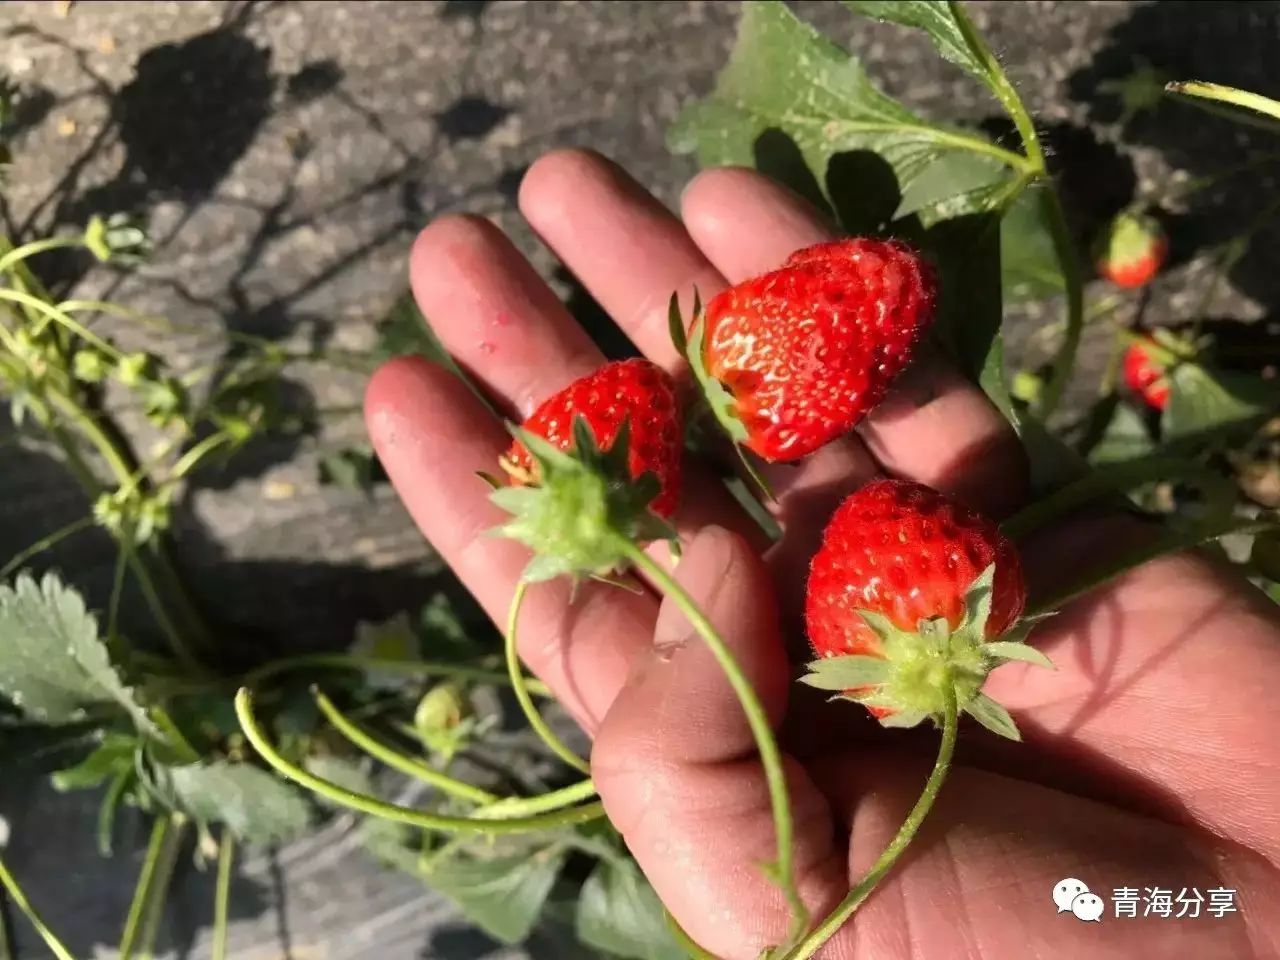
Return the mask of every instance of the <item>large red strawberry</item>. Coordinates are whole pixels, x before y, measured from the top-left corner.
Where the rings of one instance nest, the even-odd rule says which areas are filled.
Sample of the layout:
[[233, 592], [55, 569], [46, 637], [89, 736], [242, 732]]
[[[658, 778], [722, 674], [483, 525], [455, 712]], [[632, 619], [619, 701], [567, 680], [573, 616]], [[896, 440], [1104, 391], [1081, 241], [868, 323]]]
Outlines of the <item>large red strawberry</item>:
[[1165, 259], [1168, 251], [1167, 237], [1158, 221], [1148, 215], [1131, 212], [1123, 212], [1114, 218], [1095, 244], [1094, 257], [1099, 275], [1122, 287], [1131, 288], [1144, 286], [1157, 274]]
[[1159, 348], [1151, 338], [1145, 337], [1130, 343], [1124, 354], [1123, 369], [1125, 382], [1129, 389], [1150, 407], [1162, 412], [1168, 405], [1171, 389], [1165, 364], [1154, 354]]
[[770, 461], [792, 461], [806, 455], [847, 432], [882, 399], [891, 382], [908, 363], [921, 336], [934, 316], [936, 293], [933, 269], [913, 249], [895, 240], [853, 238], [810, 247], [794, 253], [779, 269], [732, 286], [711, 300], [701, 316], [695, 316], [687, 338], [677, 316], [673, 316], [673, 333], [686, 355], [716, 417], [735, 440]]
[[1016, 737], [1016, 728], [1004, 710], [979, 692], [989, 672], [1004, 659], [1019, 659], [1042, 663], [1046, 658], [1019, 641], [1026, 590], [1018, 552], [994, 523], [949, 497], [921, 484], [898, 480], [881, 480], [866, 485], [843, 502], [825, 528], [822, 546], [813, 559], [806, 593], [806, 622], [810, 642], [818, 656], [804, 682], [836, 691], [864, 704], [888, 726], [908, 726], [943, 715], [944, 684], [953, 686], [959, 708], [1003, 735]]
[[618, 538], [635, 542], [673, 536], [662, 519], [674, 514], [680, 494], [683, 442], [682, 419], [674, 382], [665, 371], [645, 359], [611, 362], [548, 398], [514, 431], [516, 438], [501, 463], [513, 486], [495, 490], [493, 500], [515, 516], [502, 528], [504, 533], [527, 544], [537, 554], [525, 579], [545, 579], [565, 573], [577, 576], [606, 573], [616, 565]]

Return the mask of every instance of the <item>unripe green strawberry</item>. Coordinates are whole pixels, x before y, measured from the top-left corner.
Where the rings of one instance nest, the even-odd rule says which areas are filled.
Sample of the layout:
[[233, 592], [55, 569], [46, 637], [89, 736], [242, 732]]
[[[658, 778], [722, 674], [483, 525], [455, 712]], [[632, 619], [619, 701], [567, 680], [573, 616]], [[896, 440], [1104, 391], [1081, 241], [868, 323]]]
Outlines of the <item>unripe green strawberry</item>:
[[663, 519], [674, 513], [679, 499], [683, 445], [682, 422], [674, 385], [668, 373], [645, 359], [612, 362], [578, 380], [543, 402], [514, 434], [516, 439], [501, 463], [512, 485], [494, 490], [491, 499], [514, 516], [499, 531], [525, 544], [536, 554], [523, 575], [527, 581], [547, 579], [564, 574], [576, 577], [608, 575], [622, 563], [620, 544], [676, 537]]
[[1144, 286], [1156, 275], [1165, 260], [1168, 249], [1167, 239], [1160, 223], [1148, 215], [1124, 211], [1113, 219], [1097, 242], [1094, 252], [1094, 259], [1099, 275], [1122, 287], [1131, 288]]
[[1008, 658], [1047, 663], [1044, 657], [1020, 641], [1026, 589], [1018, 552], [995, 524], [953, 499], [923, 485], [901, 480], [880, 480], [866, 485], [843, 502], [825, 528], [822, 546], [813, 559], [806, 594], [806, 623], [810, 641], [818, 657], [804, 681], [861, 702], [887, 726], [908, 726], [942, 715], [944, 684], [953, 686], [959, 708], [1003, 735], [1016, 737], [1016, 728], [1004, 710], [979, 692], [990, 670]]
[[716, 296], [694, 320], [687, 337], [673, 304], [672, 333], [704, 391], [714, 415], [735, 440], [769, 461], [791, 461], [801, 458], [852, 429], [881, 399], [908, 361], [935, 312], [936, 289], [933, 269], [913, 249], [894, 239], [852, 238], [805, 248], [793, 254], [779, 269], [737, 284]]

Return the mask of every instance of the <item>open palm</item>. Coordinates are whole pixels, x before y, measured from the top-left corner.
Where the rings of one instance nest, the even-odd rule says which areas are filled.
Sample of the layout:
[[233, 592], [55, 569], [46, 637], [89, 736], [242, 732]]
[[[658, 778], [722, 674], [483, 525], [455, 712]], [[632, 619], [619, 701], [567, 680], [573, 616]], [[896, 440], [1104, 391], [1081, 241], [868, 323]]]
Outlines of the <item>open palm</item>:
[[[1280, 957], [1280, 697], [1280, 615], [1259, 592], [1202, 556], [1184, 554], [1147, 564], [1071, 605], [1032, 637], [1059, 667], [1051, 672], [1012, 663], [994, 672], [987, 690], [1016, 717], [1026, 742], [1004, 744], [972, 725], [962, 729], [955, 768], [929, 821], [899, 867], [820, 955], [831, 958], [1128, 957]], [[817, 918], [834, 906], [893, 834], [928, 773], [936, 735], [882, 731], [855, 704], [824, 704], [791, 682], [802, 638], [796, 617], [808, 561], [826, 519], [842, 497], [881, 473], [907, 477], [954, 494], [999, 517], [1017, 508], [1025, 495], [1025, 468], [1016, 439], [984, 396], [936, 357], [920, 359], [857, 432], [796, 466], [772, 472], [784, 538], [765, 553], [752, 524], [713, 478], [690, 471], [678, 525], [688, 545], [677, 574], [728, 640], [781, 729], [796, 822], [796, 864], [805, 897]], [[757, 869], [774, 851], [769, 797], [746, 722], [718, 667], [679, 613], [656, 596], [591, 583], [570, 603], [567, 583], [533, 587], [521, 624], [521, 656], [595, 739], [591, 768], [608, 811], [666, 905], [692, 937], [720, 957], [749, 958], [784, 936], [788, 917], [780, 896]], [[793, 250], [829, 237], [828, 227], [796, 197], [751, 171], [728, 169], [705, 172], [685, 191], [679, 220], [617, 167], [593, 154], [560, 151], [534, 164], [520, 189], [520, 208], [542, 241], [577, 275], [643, 353], [674, 370], [678, 361], [666, 335], [666, 302], [675, 289], [685, 302], [777, 265]], [[367, 391], [367, 422], [379, 454], [417, 524], [494, 618], [502, 622], [527, 555], [517, 544], [481, 535], [502, 519], [473, 473], [492, 470], [508, 439], [500, 421], [456, 377], [425, 360], [401, 358], [380, 369]], [[457, 362], [514, 418], [603, 361], [599, 351], [506, 237], [481, 218], [445, 217], [427, 227], [414, 247], [410, 274], [418, 303]], [[1076, 576], [1140, 530], [1129, 520], [1094, 518], [1039, 536], [1024, 552], [1034, 591]], [[1051, 889], [1064, 877], [1078, 878], [1106, 900], [1120, 887], [1136, 891], [1139, 916], [1084, 923], [1052, 906]], [[1143, 918], [1145, 890], [1234, 889], [1235, 914]]]

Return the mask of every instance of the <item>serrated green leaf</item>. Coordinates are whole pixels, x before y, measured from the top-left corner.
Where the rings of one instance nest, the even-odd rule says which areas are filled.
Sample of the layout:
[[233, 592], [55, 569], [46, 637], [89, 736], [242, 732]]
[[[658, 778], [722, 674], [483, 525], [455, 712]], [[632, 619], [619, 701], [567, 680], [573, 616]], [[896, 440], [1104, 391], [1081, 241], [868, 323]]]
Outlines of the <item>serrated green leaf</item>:
[[278, 777], [249, 763], [213, 762], [163, 768], [157, 771], [157, 780], [164, 780], [183, 811], [200, 821], [223, 824], [245, 842], [265, 845], [288, 841], [306, 831], [311, 819], [310, 807], [298, 790]]
[[808, 665], [809, 673], [800, 678], [800, 682], [819, 689], [839, 691], [882, 684], [888, 677], [891, 668], [887, 660], [877, 657], [857, 655], [846, 655], [815, 660]]
[[946, 152], [961, 150], [995, 153], [960, 131], [929, 123], [874, 87], [859, 61], [794, 16], [783, 3], [757, 2], [745, 5], [735, 45], [710, 97], [687, 108], [671, 131], [668, 143], [675, 152], [695, 152], [703, 165], [753, 164], [760, 137], [773, 130], [792, 139], [816, 181], [825, 180], [831, 158], [844, 151], [873, 150], [891, 165], [904, 193], [921, 173]]
[[112, 704], [125, 710], [141, 730], [155, 730], [132, 689], [123, 682], [99, 633], [96, 618], [89, 613], [82, 597], [50, 572], [38, 583], [28, 574], [20, 574], [12, 586], [0, 586], [0, 693], [28, 718], [46, 723], [64, 723], [80, 720], [88, 709]]
[[987, 81], [987, 69], [966, 41], [957, 17], [946, 0], [842, 0], [854, 12], [869, 17], [925, 31], [943, 58], [983, 80]]
[[990, 200], [995, 197], [1010, 183], [1010, 170], [992, 157], [969, 152], [953, 151], [940, 157], [921, 172], [903, 192], [892, 219], [899, 220], [914, 214], [926, 228], [941, 220], [968, 214], [987, 212], [990, 208]]
[[1275, 385], [1253, 375], [1231, 371], [1212, 371], [1197, 364], [1187, 362], [1176, 365], [1170, 373], [1171, 393], [1162, 421], [1163, 434], [1169, 441], [1198, 435], [1219, 442], [1227, 441], [1233, 432], [1248, 428], [1264, 415], [1280, 406], [1280, 392]]
[[1042, 299], [1060, 294], [1065, 290], [1066, 284], [1054, 246], [1053, 239], [1039, 193], [1049, 187], [1038, 185], [1025, 189], [1007, 208], [1001, 221], [1000, 242], [1001, 278], [1003, 298], [1010, 303]]
[[991, 399], [1012, 422], [1014, 415], [1004, 376], [1001, 334], [1002, 302], [1000, 246], [1001, 224], [996, 213], [988, 212], [957, 217], [935, 223], [923, 236], [922, 243], [939, 266], [939, 299], [933, 335], [961, 371], [972, 381], [980, 384]]
[[578, 938], [588, 946], [628, 960], [683, 960], [687, 955], [675, 940], [666, 923], [662, 903], [635, 863], [628, 858], [600, 861], [585, 882], [579, 895], [575, 924]]
[[555, 844], [530, 853], [484, 859], [470, 856], [457, 856], [436, 864], [423, 878], [428, 885], [455, 903], [465, 916], [492, 937], [506, 944], [513, 945], [524, 941], [537, 923], [567, 854], [561, 845]]
[[1011, 740], [1020, 741], [1021, 736], [1015, 723], [1005, 708], [984, 694], [979, 693], [965, 705], [964, 711], [993, 733]]
[[1130, 404], [1112, 402], [1098, 412], [1105, 416], [1109, 413], [1109, 417], [1097, 436], [1097, 440], [1090, 438], [1087, 447], [1087, 455], [1090, 463], [1098, 466], [1135, 461], [1151, 455], [1156, 450], [1156, 443], [1145, 418]]

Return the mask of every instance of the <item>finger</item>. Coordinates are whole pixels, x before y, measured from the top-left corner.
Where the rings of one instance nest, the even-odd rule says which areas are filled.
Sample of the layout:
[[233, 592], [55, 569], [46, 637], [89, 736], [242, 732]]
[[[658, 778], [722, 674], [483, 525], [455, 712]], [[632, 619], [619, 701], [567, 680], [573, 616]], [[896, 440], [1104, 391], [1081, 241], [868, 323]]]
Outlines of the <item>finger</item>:
[[603, 355], [529, 263], [500, 230], [486, 219], [469, 216], [448, 216], [435, 220], [419, 234], [410, 256], [410, 281], [419, 307], [448, 352], [501, 404], [524, 418], [542, 400], [604, 363]]
[[[859, 426], [859, 432], [885, 472], [921, 482], [961, 497], [998, 516], [1010, 511], [1025, 494], [1026, 470], [1021, 449], [1009, 425], [979, 390], [938, 358], [929, 359], [902, 376], [886, 398]], [[709, 258], [731, 282], [778, 267], [793, 250], [832, 238], [829, 225], [803, 199], [751, 170], [728, 168], [707, 171], [694, 180], [683, 197], [682, 213], [689, 232]]]
[[532, 166], [521, 184], [519, 199], [521, 211], [537, 233], [579, 279], [644, 354], [674, 372], [682, 367], [668, 333], [667, 308], [672, 291], [678, 291], [684, 304], [689, 305], [695, 285], [704, 299], [723, 288], [724, 279], [698, 248], [677, 218], [621, 168], [592, 151], [568, 150], [547, 154]]
[[[783, 939], [789, 918], [778, 889], [764, 878], [759, 864], [776, 859], [775, 836], [767, 786], [744, 713], [718, 664], [673, 603], [665, 602], [656, 626], [654, 649], [640, 661], [606, 718], [593, 752], [592, 773], [609, 814], [656, 890], [685, 930], [718, 957], [749, 958]], [[724, 637], [775, 723], [785, 707], [790, 671], [781, 645], [768, 574], [748, 546], [729, 532], [710, 527], [691, 543], [676, 575]], [[834, 842], [830, 810], [798, 764], [788, 763], [787, 775], [796, 832], [793, 856], [802, 891], [818, 917], [841, 895], [845, 886], [845, 854]]]
[[[367, 427], [378, 456], [418, 527], [498, 625], [504, 625], [515, 585], [530, 555], [523, 547], [507, 539], [486, 535], [507, 516], [487, 499], [487, 489], [474, 472], [491, 469], [508, 441], [504, 430], [466, 385], [444, 369], [420, 358], [393, 359], [376, 372], [368, 387], [365, 405]], [[531, 587], [520, 621], [519, 648], [522, 658], [589, 733], [595, 729], [625, 680], [635, 655], [649, 648], [657, 607], [653, 597], [593, 582], [582, 585], [573, 604], [569, 604], [569, 586], [561, 580]]]
[[[602, 366], [606, 358], [508, 238], [489, 221], [471, 216], [445, 216], [431, 223], [418, 237], [410, 257], [410, 277], [417, 304], [446, 349], [499, 405], [523, 418], [547, 397]], [[747, 532], [752, 525], [721, 491], [715, 490], [709, 478], [691, 464], [675, 525], [682, 534], [690, 534], [708, 523], [730, 524]], [[496, 459], [483, 469], [495, 470]]]

